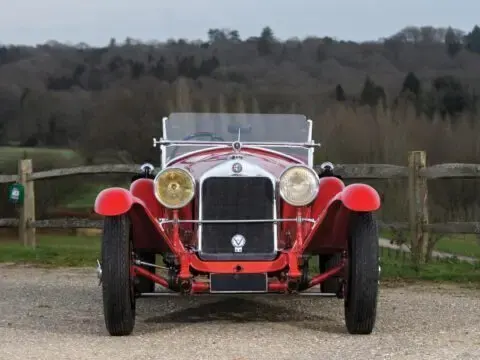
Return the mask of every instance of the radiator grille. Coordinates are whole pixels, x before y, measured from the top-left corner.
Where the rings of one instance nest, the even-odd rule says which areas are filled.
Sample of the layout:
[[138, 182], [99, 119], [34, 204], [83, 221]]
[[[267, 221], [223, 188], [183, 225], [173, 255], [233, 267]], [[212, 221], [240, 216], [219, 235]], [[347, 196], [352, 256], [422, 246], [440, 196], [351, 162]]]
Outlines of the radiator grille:
[[[214, 177], [204, 180], [202, 187], [202, 220], [227, 220], [272, 219], [274, 214], [273, 202], [274, 198], [274, 189], [271, 180], [265, 177]], [[202, 243], [201, 248], [202, 254], [228, 255], [233, 257], [253, 255], [271, 255], [274, 251], [274, 224], [270, 222], [260, 223], [202, 224]], [[246, 242], [241, 253], [235, 253], [231, 240], [236, 233], [245, 236]]]

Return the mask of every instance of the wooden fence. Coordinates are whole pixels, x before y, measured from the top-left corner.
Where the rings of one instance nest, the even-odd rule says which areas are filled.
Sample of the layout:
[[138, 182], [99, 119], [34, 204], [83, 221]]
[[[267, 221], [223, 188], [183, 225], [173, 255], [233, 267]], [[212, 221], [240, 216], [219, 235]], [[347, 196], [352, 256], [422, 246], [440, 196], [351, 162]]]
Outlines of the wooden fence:
[[[480, 222], [469, 222], [429, 223], [428, 208], [427, 204], [428, 194], [427, 181], [431, 179], [450, 178], [464, 179], [480, 177], [480, 164], [470, 164], [454, 163], [426, 166], [426, 153], [422, 151], [413, 151], [408, 154], [408, 166], [401, 166], [385, 164], [336, 164], [336, 172], [346, 179], [364, 180], [373, 179], [408, 179], [407, 197], [409, 204], [409, 222], [403, 223], [379, 223], [380, 228], [394, 230], [405, 230], [409, 232], [412, 255], [417, 263], [424, 261], [427, 248], [429, 233], [480, 233]], [[35, 209], [34, 180], [85, 174], [117, 173], [132, 174], [138, 173], [140, 165], [128, 165], [120, 164], [76, 167], [37, 172], [32, 173], [32, 160], [19, 160], [17, 175], [0, 175], [0, 183], [20, 183], [24, 189], [24, 201], [20, 209], [20, 215], [18, 219], [0, 219], [0, 227], [18, 227], [20, 240], [26, 246], [36, 247], [36, 228], [102, 228], [102, 220], [79, 219], [75, 218], [42, 220], [35, 219]]]

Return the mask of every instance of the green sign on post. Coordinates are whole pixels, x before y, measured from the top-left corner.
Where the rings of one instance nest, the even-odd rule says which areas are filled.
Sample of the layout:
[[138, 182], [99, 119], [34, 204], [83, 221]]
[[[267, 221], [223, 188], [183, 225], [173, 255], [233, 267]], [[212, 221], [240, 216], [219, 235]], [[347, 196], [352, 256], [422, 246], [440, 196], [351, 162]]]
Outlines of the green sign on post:
[[15, 184], [10, 184], [8, 188], [8, 201], [11, 203], [18, 204], [22, 205], [24, 200], [24, 189], [23, 185], [18, 183], [13, 183]]

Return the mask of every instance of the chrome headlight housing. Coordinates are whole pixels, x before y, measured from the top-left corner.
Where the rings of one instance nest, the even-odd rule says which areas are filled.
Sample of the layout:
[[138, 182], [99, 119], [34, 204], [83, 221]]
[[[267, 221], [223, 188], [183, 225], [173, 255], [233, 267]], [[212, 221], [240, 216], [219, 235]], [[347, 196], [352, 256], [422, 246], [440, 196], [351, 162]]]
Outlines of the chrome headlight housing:
[[319, 189], [319, 178], [316, 172], [307, 166], [301, 165], [295, 165], [286, 169], [281, 175], [279, 181], [279, 192], [281, 197], [289, 204], [293, 206], [305, 206], [314, 201], [317, 196]]
[[192, 175], [187, 171], [181, 168], [170, 167], [163, 170], [157, 174], [154, 180], [154, 188], [155, 196], [160, 203], [167, 208], [172, 209], [178, 209], [183, 207], [189, 203], [193, 198], [195, 194], [195, 181]]

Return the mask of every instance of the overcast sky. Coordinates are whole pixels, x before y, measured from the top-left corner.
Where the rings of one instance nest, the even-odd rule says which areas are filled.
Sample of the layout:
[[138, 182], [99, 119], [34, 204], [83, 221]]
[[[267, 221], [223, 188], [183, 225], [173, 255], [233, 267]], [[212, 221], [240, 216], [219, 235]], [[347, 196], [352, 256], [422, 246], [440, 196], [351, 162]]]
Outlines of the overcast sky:
[[480, 0], [474, 0], [281, 0], [75, 0], [0, 0], [0, 44], [35, 44], [53, 40], [76, 43], [85, 42], [91, 45], [106, 45], [112, 36], [122, 42], [127, 36], [142, 40], [165, 40], [169, 38], [204, 39], [209, 28], [229, 28], [238, 30], [242, 38], [259, 34], [262, 28], [267, 25], [273, 29], [276, 36], [283, 39], [296, 36], [302, 38], [309, 35], [336, 37], [340, 39], [357, 41], [372, 40], [391, 35], [407, 25], [417, 25], [450, 26], [469, 31], [476, 23], [480, 25]]

